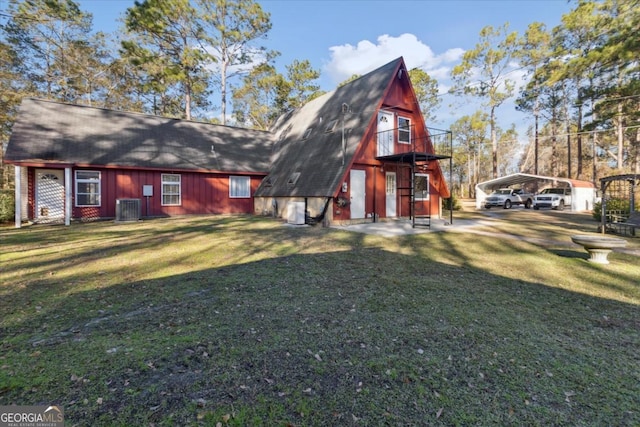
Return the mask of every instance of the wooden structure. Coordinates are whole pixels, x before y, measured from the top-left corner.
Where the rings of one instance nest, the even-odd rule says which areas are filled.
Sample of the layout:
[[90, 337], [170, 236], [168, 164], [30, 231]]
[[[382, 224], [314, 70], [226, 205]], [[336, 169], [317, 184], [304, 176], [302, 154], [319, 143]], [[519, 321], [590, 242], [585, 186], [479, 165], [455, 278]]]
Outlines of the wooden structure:
[[640, 211], [637, 210], [636, 200], [640, 191], [640, 174], [624, 174], [601, 178], [601, 194], [602, 198], [601, 209], [601, 223], [600, 227], [601, 233], [612, 232], [619, 234], [628, 234], [634, 236], [636, 235], [636, 229], [640, 227]]

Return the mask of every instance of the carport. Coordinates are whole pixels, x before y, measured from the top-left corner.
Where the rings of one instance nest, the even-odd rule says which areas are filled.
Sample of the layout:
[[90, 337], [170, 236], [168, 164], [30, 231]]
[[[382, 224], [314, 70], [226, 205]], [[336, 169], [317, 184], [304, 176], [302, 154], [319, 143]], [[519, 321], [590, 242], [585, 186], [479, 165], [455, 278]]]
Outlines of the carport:
[[552, 177], [521, 173], [517, 173], [479, 183], [475, 186], [476, 192], [476, 209], [482, 209], [485, 198], [495, 190], [501, 188], [521, 188], [528, 192], [537, 194], [544, 189], [554, 187], [571, 188], [572, 199], [571, 208], [572, 211], [588, 211], [592, 210], [596, 197], [596, 188], [591, 182], [559, 177]]

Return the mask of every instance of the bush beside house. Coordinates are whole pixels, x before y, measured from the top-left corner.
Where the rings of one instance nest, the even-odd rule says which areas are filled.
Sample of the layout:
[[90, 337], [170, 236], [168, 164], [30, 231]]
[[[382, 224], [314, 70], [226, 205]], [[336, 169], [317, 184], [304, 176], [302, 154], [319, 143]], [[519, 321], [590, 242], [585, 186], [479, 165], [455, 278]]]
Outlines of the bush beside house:
[[13, 190], [0, 190], [0, 223], [10, 222], [14, 221], [15, 214], [15, 210], [14, 206], [15, 202], [15, 195]]

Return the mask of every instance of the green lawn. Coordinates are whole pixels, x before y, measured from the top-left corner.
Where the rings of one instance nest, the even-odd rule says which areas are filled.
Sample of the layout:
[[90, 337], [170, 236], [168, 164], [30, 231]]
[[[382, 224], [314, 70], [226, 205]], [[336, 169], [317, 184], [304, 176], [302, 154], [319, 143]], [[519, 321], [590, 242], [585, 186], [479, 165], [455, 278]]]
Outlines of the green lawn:
[[[286, 226], [271, 219], [237, 216], [161, 219], [129, 224], [99, 223], [0, 229], [0, 405], [63, 405], [68, 426], [166, 426], [207, 425], [326, 426], [509, 425], [640, 426], [640, 258], [634, 254], [612, 253], [609, 266], [588, 263], [586, 251], [570, 244], [570, 234], [595, 231], [597, 225], [588, 215], [515, 210], [491, 212], [497, 219], [489, 226], [393, 238], [386, 238], [330, 229]], [[640, 238], [628, 238], [630, 249], [640, 249]], [[483, 213], [463, 212], [461, 218], [482, 217]]]

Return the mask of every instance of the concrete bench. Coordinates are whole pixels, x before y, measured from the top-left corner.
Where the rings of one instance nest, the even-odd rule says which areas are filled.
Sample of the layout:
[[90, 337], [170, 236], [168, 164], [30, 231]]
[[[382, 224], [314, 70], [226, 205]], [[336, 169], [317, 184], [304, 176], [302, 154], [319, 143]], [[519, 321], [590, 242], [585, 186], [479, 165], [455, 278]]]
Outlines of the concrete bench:
[[623, 239], [598, 235], [575, 235], [571, 236], [572, 242], [583, 246], [590, 256], [589, 261], [594, 263], [603, 264], [610, 264], [607, 258], [609, 253], [615, 248], [626, 247], [627, 241]]

